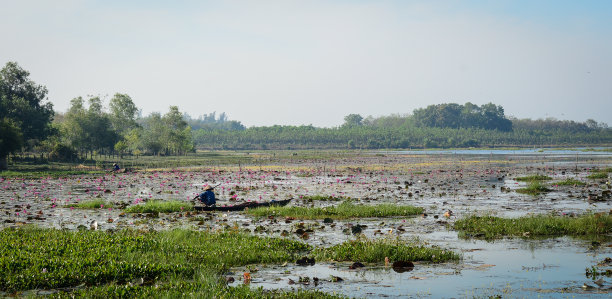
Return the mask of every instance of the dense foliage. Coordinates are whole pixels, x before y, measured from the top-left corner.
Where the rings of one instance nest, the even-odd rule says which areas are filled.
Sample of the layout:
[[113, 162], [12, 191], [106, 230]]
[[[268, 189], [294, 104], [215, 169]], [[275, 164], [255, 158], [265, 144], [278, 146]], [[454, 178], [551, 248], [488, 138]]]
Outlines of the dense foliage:
[[43, 140], [52, 133], [50, 123], [53, 116], [52, 103], [46, 102], [47, 89], [44, 86], [38, 85], [29, 79], [29, 72], [23, 69], [16, 62], [8, 62], [5, 67], [0, 70], [0, 170], [6, 169], [7, 165], [6, 161], [8, 154], [17, 150], [24, 145], [31, 147]]

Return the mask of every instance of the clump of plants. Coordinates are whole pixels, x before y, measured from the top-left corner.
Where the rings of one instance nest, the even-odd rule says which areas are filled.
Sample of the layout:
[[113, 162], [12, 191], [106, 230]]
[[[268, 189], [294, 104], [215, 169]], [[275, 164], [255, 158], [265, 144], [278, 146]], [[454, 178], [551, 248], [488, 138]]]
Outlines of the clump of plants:
[[543, 181], [552, 180], [552, 178], [544, 175], [533, 175], [529, 176], [519, 177], [514, 180], [519, 181], [524, 181], [528, 182], [539, 181]]
[[126, 208], [124, 212], [131, 213], [168, 213], [185, 211], [189, 211], [193, 210], [193, 204], [189, 202], [174, 200], [165, 201], [163, 200], [152, 200], [144, 203], [133, 205]]
[[349, 241], [327, 248], [318, 248], [314, 250], [315, 255], [320, 259], [339, 261], [354, 261], [369, 262], [373, 263], [378, 262], [384, 262], [386, 256], [391, 261], [419, 261], [440, 262], [455, 261], [461, 259], [460, 255], [452, 251], [443, 249], [436, 247], [428, 247], [423, 245], [416, 241], [406, 241], [398, 239], [384, 239], [372, 240], [361, 238]]
[[[0, 292], [10, 293], [33, 289], [53, 289], [74, 287], [83, 284], [84, 289], [66, 295], [81, 294], [111, 297], [154, 294], [183, 295], [191, 293], [208, 295], [210, 291], [222, 297], [245, 294], [255, 297], [262, 291], [228, 288], [222, 283], [220, 276], [227, 268], [252, 264], [263, 264], [293, 262], [305, 252], [312, 249], [308, 244], [286, 239], [258, 237], [233, 231], [216, 233], [182, 230], [147, 232], [123, 230], [112, 233], [100, 231], [72, 231], [32, 228], [5, 229], [0, 232]], [[317, 293], [314, 297], [327, 295]]]
[[302, 200], [310, 201], [337, 201], [350, 200], [350, 197], [342, 197], [329, 195], [307, 195], [302, 197]]
[[517, 192], [525, 194], [533, 195], [537, 195], [541, 193], [549, 192], [552, 190], [548, 188], [543, 184], [537, 181], [533, 181], [525, 188], [521, 188], [516, 190]]
[[581, 186], [586, 185], [586, 183], [572, 178], [569, 178], [562, 181], [557, 182], [555, 183], [556, 185], [565, 186], [572, 186], [576, 185], [577, 186]]
[[336, 206], [311, 208], [290, 206], [292, 207], [270, 207], [250, 209], [246, 212], [252, 215], [263, 217], [273, 215], [287, 217], [293, 217], [301, 219], [321, 219], [325, 218], [340, 219], [354, 218], [375, 217], [406, 216], [418, 215], [423, 213], [424, 209], [419, 207], [409, 206], [400, 206], [391, 204], [369, 205], [359, 205], [355, 204], [351, 201], [347, 200]]
[[106, 200], [102, 199], [94, 199], [92, 200], [86, 200], [73, 204], [69, 204], [68, 207], [71, 207], [79, 209], [95, 209], [108, 208], [112, 208], [114, 207], [113, 203], [107, 202]]
[[467, 237], [476, 237], [488, 239], [501, 238], [509, 236], [529, 237], [542, 236], [594, 236], [608, 234], [612, 229], [612, 216], [605, 214], [588, 214], [577, 217], [544, 215], [529, 216], [517, 218], [503, 218], [492, 216], [479, 216], [473, 215], [456, 221], [453, 227], [460, 232], [460, 236]]
[[604, 179], [608, 178], [608, 173], [606, 172], [595, 172], [597, 173], [593, 173], [587, 176], [587, 178], [592, 179]]

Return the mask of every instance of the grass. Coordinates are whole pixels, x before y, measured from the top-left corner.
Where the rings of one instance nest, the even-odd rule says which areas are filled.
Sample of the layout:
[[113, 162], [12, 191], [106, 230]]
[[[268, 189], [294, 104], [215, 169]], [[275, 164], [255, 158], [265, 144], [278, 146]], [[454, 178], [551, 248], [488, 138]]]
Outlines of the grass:
[[541, 175], [533, 175], [529, 176], [519, 177], [514, 180], [519, 181], [528, 181], [526, 182], [541, 181], [552, 180], [552, 178], [547, 176]]
[[6, 171], [0, 172], [0, 177], [7, 178], [22, 178], [26, 179], [49, 178], [47, 177], [56, 178], [80, 175], [97, 175], [104, 174], [106, 171], [101, 171], [93, 170], [95, 171], [72, 170], [48, 170], [44, 171], [28, 170], [22, 170], [18, 171], [12, 170], [8, 170]]
[[521, 188], [516, 190], [517, 192], [525, 194], [533, 195], [537, 195], [541, 193], [550, 192], [551, 190], [544, 185], [537, 181], [533, 181], [533, 182], [529, 184], [526, 188]]
[[104, 199], [96, 199], [92, 200], [80, 201], [79, 203], [73, 204], [68, 205], [68, 207], [72, 207], [80, 209], [93, 209], [108, 208], [112, 208], [114, 204], [105, 201]]
[[354, 218], [375, 217], [408, 216], [417, 215], [423, 213], [423, 208], [411, 206], [400, 206], [391, 204], [371, 205], [357, 205], [350, 201], [345, 201], [337, 206], [333, 206], [321, 208], [291, 207], [271, 207], [251, 209], [247, 210], [249, 214], [262, 217], [271, 215], [289, 217], [293, 217], [301, 219], [321, 219], [325, 218], [340, 219]]
[[[273, 263], [293, 262], [305, 252], [312, 249], [308, 244], [285, 239], [258, 237], [232, 231], [217, 233], [177, 230], [154, 232], [142, 232], [130, 230], [123, 230], [112, 233], [97, 231], [68, 231], [28, 227], [19, 229], [5, 229], [0, 231], [0, 290], [9, 293], [34, 289], [55, 289], [83, 285], [84, 288], [71, 293], [58, 293], [55, 297], [67, 297], [73, 295], [80, 297], [170, 297], [189, 295], [193, 297], [258, 297], [267, 295], [261, 290], [250, 290], [246, 288], [231, 288], [224, 285], [221, 276], [228, 268], [258, 263], [268, 264]], [[317, 292], [301, 294], [313, 298], [323, 298], [329, 295]], [[269, 293], [284, 297], [300, 297], [293, 293]], [[140, 279], [146, 282], [144, 286], [129, 284]]]
[[554, 184], [564, 186], [572, 186], [576, 185], [577, 186], [581, 186], [586, 185], [586, 183], [572, 178], [568, 178], [568, 179], [554, 183]]
[[531, 216], [516, 218], [503, 218], [491, 216], [477, 216], [473, 215], [456, 221], [454, 225], [454, 229], [458, 230], [463, 236], [468, 237], [473, 236], [488, 239], [502, 238], [508, 236], [530, 237], [543, 236], [593, 236], [609, 234], [612, 229], [612, 216], [605, 214], [588, 214], [577, 217], [543, 215]]
[[313, 201], [337, 201], [350, 200], [350, 198], [348, 197], [342, 197], [334, 196], [328, 195], [330, 196], [324, 195], [307, 195], [302, 197], [302, 200]]
[[608, 173], [606, 172], [595, 172], [597, 173], [593, 173], [587, 176], [587, 178], [592, 179], [604, 179], [608, 178]]
[[314, 252], [315, 256], [321, 259], [337, 261], [355, 261], [375, 263], [384, 262], [386, 256], [391, 261], [418, 261], [441, 262], [454, 261], [458, 260], [462, 257], [455, 252], [435, 247], [427, 247], [422, 245], [417, 242], [408, 242], [400, 240], [378, 239], [379, 240], [358, 239], [349, 241], [327, 248], [317, 248]]
[[130, 206], [125, 209], [125, 212], [130, 213], [168, 213], [185, 211], [189, 211], [193, 210], [193, 203], [189, 202], [174, 200], [167, 201], [159, 200], [152, 200], [144, 203]]

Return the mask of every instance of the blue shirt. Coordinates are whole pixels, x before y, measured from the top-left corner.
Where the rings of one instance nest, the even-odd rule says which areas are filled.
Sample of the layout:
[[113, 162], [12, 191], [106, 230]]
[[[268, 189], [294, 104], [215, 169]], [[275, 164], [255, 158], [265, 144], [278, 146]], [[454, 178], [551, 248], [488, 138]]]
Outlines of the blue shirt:
[[214, 192], [211, 190], [207, 190], [199, 195], [200, 200], [203, 204], [208, 205], [214, 205], [216, 202]]

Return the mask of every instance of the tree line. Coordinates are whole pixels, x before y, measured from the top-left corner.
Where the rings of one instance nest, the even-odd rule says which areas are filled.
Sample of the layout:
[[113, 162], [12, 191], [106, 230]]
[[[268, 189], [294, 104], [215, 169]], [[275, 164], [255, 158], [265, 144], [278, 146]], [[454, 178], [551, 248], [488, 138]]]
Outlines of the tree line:
[[193, 152], [197, 149], [326, 149], [363, 148], [368, 149], [391, 148], [433, 148], [497, 146], [557, 146], [607, 144], [612, 144], [612, 131], [607, 125], [590, 119], [583, 123], [549, 118], [536, 120], [509, 118], [505, 116], [503, 107], [490, 103], [479, 106], [469, 102], [463, 105], [452, 103], [433, 105], [414, 110], [412, 114], [375, 117], [350, 114], [345, 117], [343, 125], [332, 128], [320, 128], [312, 126], [266, 126], [246, 128], [241, 122], [229, 119], [225, 113], [217, 114], [213, 112], [193, 118], [186, 113], [180, 113], [178, 106], [170, 106], [166, 114], [156, 112], [144, 117], [128, 94], [115, 93], [106, 107], [99, 96], [77, 97], [70, 101], [70, 108], [65, 112], [55, 112], [51, 103], [47, 101], [47, 88], [30, 80], [29, 73], [14, 62], [9, 62], [0, 71], [0, 169], [6, 169], [8, 154], [26, 151], [38, 153], [50, 160], [74, 161], [81, 159], [91, 159], [95, 154], [118, 155], [180, 155]]

